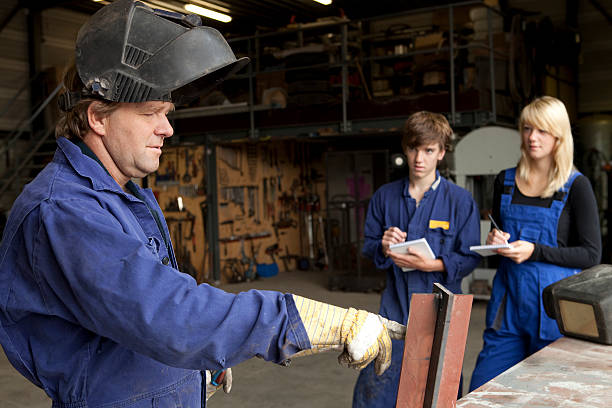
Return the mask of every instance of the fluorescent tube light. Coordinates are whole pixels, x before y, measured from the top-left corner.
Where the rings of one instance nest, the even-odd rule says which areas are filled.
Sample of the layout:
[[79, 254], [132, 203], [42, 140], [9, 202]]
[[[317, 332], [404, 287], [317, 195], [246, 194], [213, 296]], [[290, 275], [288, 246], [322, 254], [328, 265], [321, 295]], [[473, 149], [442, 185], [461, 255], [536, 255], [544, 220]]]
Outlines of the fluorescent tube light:
[[314, 0], [314, 1], [319, 3], [323, 5], [330, 5], [332, 2], [332, 0]]
[[193, 3], [209, 9], [218, 11], [224, 13], [230, 13], [230, 10], [224, 7], [219, 6], [215, 4], [213, 4], [203, 0], [191, 0], [191, 3]]
[[205, 17], [217, 20], [226, 23], [231, 21], [233, 19], [228, 15], [224, 14], [214, 11], [192, 4], [187, 4], [183, 7], [189, 12], [201, 15]]

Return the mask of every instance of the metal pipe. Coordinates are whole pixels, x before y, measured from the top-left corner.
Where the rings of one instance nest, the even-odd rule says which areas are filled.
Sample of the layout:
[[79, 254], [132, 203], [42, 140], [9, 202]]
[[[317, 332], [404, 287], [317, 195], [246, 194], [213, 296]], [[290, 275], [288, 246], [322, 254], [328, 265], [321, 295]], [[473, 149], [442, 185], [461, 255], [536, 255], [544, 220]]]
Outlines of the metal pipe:
[[219, 242], [218, 215], [218, 200], [216, 168], [216, 145], [210, 135], [206, 135], [205, 151], [206, 173], [207, 192], [206, 199], [208, 207], [206, 226], [206, 234], [209, 241], [209, 247], [211, 251], [213, 271], [212, 272], [215, 283], [220, 283], [220, 269]]
[[342, 26], [341, 35], [341, 49], [342, 71], [342, 121], [341, 132], [348, 132], [349, 128], [347, 116], [348, 87], [348, 27], [346, 24]]
[[[252, 64], [248, 64], [248, 70], [249, 100], [249, 119], [250, 123], [249, 138], [255, 139], [256, 137], [255, 121], [254, 114], [254, 101], [253, 72], [253, 68]], [[248, 40], [248, 55], [252, 55], [252, 40]], [[259, 58], [256, 59], [259, 60]]]
[[21, 171], [28, 165], [35, 154], [54, 131], [54, 127], [47, 130], [30, 151], [8, 178], [0, 187], [0, 195], [4, 194], [18, 176]]
[[45, 100], [36, 110], [33, 114], [26, 122], [22, 124], [18, 131], [12, 136], [8, 139], [4, 146], [0, 146], [0, 155], [11, 146], [19, 137], [25, 130], [26, 127], [31, 124], [47, 106], [50, 102], [57, 94], [63, 86], [63, 83], [60, 83]]
[[495, 66], [493, 49], [494, 49], [493, 43], [492, 22], [492, 13], [490, 7], [487, 11], [487, 24], [488, 32], [489, 54], [490, 75], [491, 97], [491, 114], [492, 114], [490, 122], [495, 123], [497, 119], [496, 110], [496, 100], [495, 77]]
[[455, 78], [454, 53], [454, 8], [450, 4], [448, 13], [449, 23], [449, 44], [450, 74], [449, 72], [450, 80], [450, 91], [451, 113], [451, 124], [454, 126], [456, 122], [456, 111]]
[[4, 29], [8, 24], [9, 24], [12, 19], [22, 7], [22, 5], [18, 3], [11, 10], [4, 19], [0, 23], [0, 34]]

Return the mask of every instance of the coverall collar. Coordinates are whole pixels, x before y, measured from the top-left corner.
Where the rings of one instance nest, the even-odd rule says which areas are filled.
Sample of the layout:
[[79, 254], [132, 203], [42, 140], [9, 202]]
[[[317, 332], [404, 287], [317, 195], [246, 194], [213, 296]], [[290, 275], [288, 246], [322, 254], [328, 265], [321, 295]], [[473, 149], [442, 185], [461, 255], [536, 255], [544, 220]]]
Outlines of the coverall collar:
[[[439, 187], [441, 180], [441, 178], [438, 170], [436, 170], [436, 179], [432, 184], [429, 190], [424, 194], [427, 195], [430, 191], [434, 191]], [[410, 180], [407, 176], [404, 180], [403, 193], [404, 197], [411, 197], [409, 191], [409, 186]]]
[[[72, 166], [78, 174], [91, 180], [94, 190], [108, 190], [125, 192], [113, 178], [92, 150], [81, 140], [75, 142], [64, 137], [57, 138], [58, 147], [64, 154], [67, 160]], [[79, 150], [84, 155], [89, 157], [100, 165], [95, 167], [89, 160], [82, 160], [79, 156]], [[130, 191], [138, 190], [135, 183], [130, 180], [126, 183], [126, 187]], [[101, 168], [104, 172], [100, 172]]]

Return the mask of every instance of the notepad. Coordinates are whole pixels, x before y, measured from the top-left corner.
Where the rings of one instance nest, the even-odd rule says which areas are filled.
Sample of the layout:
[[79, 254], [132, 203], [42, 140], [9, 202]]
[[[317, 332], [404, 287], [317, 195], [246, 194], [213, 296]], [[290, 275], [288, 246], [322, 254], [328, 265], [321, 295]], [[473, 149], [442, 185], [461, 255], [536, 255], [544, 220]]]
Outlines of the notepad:
[[[420, 239], [408, 241], [401, 243], [390, 245], [389, 248], [392, 252], [403, 254], [407, 253], [406, 249], [410, 248], [416, 251], [422, 255], [430, 259], [436, 259], [434, 254], [425, 238], [420, 238]], [[409, 271], [414, 269], [402, 268], [403, 271]]]
[[487, 256], [498, 255], [495, 251], [496, 249], [509, 248], [511, 247], [510, 244], [497, 244], [493, 245], [486, 245], [472, 246], [470, 247], [470, 251], [476, 252], [482, 256]]

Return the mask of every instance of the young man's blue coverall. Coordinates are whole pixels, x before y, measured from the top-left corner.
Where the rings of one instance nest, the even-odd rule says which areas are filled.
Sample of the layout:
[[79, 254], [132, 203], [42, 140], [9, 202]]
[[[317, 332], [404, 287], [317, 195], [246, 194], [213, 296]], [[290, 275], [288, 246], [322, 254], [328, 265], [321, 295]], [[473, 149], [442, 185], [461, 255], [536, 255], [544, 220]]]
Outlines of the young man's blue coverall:
[[[470, 193], [445, 179], [436, 172], [436, 180], [417, 206], [416, 200], [409, 195], [409, 179], [405, 178], [385, 185], [375, 192], [370, 202], [364, 229], [365, 241], [362, 253], [374, 261], [377, 268], [387, 271], [386, 287], [382, 295], [380, 313], [383, 317], [407, 324], [410, 298], [413, 293], [432, 293], [433, 283], [438, 282], [454, 293], [461, 293], [461, 280], [473, 270], [481, 257], [468, 249], [471, 245], [480, 245], [480, 217], [478, 209]], [[360, 374], [354, 390], [353, 407], [394, 407], [396, 402], [404, 347], [404, 342], [393, 340], [392, 365], [382, 376], [377, 376], [369, 365]], [[384, 231], [393, 226], [407, 233], [406, 241], [425, 237], [436, 257], [444, 262], [446, 272], [425, 272], [418, 270], [405, 272], [383, 254], [381, 242]]]
[[[547, 345], [561, 336], [556, 321], [548, 317], [545, 312], [541, 294], [545, 287], [564, 278], [580, 272], [580, 269], [566, 267], [544, 262], [528, 261], [518, 264], [506, 257], [502, 257], [494, 279], [491, 298], [487, 307], [483, 349], [480, 353], [471, 379], [470, 392]], [[569, 191], [579, 172], [574, 171], [559, 193], [554, 196], [550, 207], [541, 207], [511, 203], [516, 185], [515, 180], [516, 168], [505, 170], [504, 187], [500, 207], [500, 228], [510, 234], [510, 241], [521, 240], [557, 248], [557, 230], [558, 222], [567, 200]]]
[[178, 271], [166, 223], [152, 192], [127, 183], [133, 194], [126, 193], [94, 158], [89, 157], [75, 143], [60, 137], [54, 159], [24, 191], [12, 207], [0, 249], [0, 341], [9, 359], [19, 372], [45, 391], [53, 401], [53, 408], [120, 407], [124, 408], [167, 407], [198, 408], [205, 405], [203, 379], [200, 370], [231, 367], [254, 356], [279, 363], [298, 351], [310, 348], [308, 337], [291, 296], [274, 292], [254, 291], [238, 294], [230, 294], [205, 284], [197, 285], [192, 277]]

